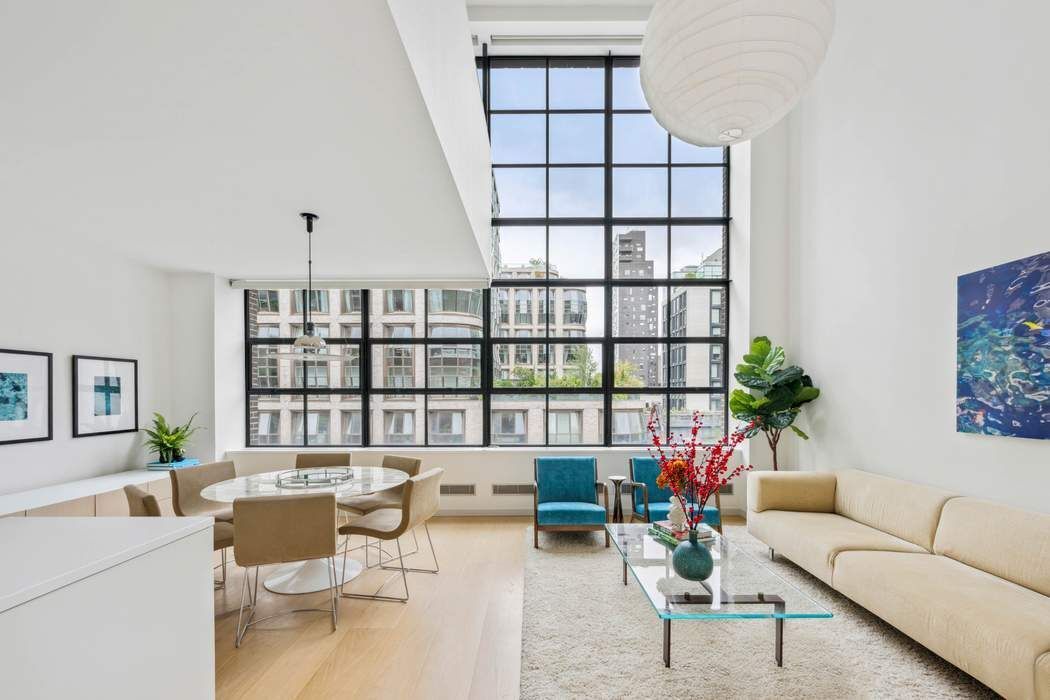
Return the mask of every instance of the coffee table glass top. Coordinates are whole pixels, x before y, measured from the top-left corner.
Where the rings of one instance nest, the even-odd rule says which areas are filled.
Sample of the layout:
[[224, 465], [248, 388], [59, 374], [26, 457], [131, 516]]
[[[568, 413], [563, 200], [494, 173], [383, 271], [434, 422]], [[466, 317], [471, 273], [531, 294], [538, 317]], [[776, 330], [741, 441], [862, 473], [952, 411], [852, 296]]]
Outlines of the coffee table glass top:
[[648, 534], [649, 524], [607, 524], [606, 528], [628, 567], [661, 619], [712, 619], [829, 618], [833, 615], [804, 593], [775, 574], [758, 559], [716, 533], [713, 541], [707, 543], [714, 560], [714, 572], [705, 582], [695, 582], [680, 578], [672, 567], [672, 550]]

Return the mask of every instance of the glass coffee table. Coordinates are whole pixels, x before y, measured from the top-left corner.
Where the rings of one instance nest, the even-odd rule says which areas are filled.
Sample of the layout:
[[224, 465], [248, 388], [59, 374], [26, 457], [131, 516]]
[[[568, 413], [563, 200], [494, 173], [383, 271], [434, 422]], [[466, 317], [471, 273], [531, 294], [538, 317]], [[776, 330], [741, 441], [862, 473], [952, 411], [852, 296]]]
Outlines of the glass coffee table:
[[680, 578], [672, 567], [672, 550], [648, 534], [649, 524], [606, 524], [607, 529], [623, 560], [623, 584], [628, 585], [628, 569], [632, 573], [663, 623], [663, 658], [665, 666], [670, 667], [671, 620], [774, 620], [775, 661], [778, 666], [783, 666], [783, 645], [784, 623], [786, 619], [815, 618], [831, 618], [832, 614], [799, 590], [779, 577], [756, 558], [716, 533], [713, 541], [707, 543], [714, 560], [714, 572], [705, 582], [695, 582]]

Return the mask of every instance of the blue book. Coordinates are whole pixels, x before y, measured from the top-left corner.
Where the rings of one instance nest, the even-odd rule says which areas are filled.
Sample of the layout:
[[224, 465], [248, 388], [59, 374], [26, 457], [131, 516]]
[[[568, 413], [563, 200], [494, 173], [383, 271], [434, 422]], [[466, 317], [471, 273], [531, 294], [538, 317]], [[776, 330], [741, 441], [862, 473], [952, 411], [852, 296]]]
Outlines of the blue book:
[[200, 460], [195, 458], [186, 458], [182, 460], [174, 462], [151, 462], [147, 464], [147, 470], [162, 471], [191, 467], [201, 465]]

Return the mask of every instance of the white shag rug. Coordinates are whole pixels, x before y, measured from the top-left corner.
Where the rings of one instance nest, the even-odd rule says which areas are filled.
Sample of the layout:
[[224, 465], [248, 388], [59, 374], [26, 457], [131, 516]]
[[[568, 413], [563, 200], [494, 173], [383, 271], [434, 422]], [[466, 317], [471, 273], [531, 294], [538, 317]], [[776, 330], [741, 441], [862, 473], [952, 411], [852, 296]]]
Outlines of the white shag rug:
[[778, 668], [774, 661], [774, 624], [772, 620], [673, 621], [671, 669], [664, 668], [662, 657], [662, 623], [630, 574], [626, 588], [622, 582], [622, 563], [614, 544], [606, 550], [601, 533], [540, 533], [541, 550], [533, 549], [531, 528], [527, 532], [521, 675], [521, 698], [690, 698], [825, 698], [837, 700], [859, 698], [995, 698], [994, 692], [783, 558], [769, 563], [766, 546], [748, 534], [743, 526], [728, 526], [726, 535], [833, 613], [832, 619], [786, 620], [784, 636], [784, 667]]

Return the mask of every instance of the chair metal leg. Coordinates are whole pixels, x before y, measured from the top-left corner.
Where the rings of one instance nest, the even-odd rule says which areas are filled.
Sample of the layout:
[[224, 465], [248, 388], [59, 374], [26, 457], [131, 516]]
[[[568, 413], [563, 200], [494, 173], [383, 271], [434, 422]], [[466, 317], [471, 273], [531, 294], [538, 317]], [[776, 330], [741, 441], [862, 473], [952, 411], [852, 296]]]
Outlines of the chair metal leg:
[[393, 574], [380, 585], [373, 594], [369, 595], [365, 594], [341, 593], [342, 597], [359, 599], [385, 601], [407, 603], [409, 599], [409, 591], [407, 581], [407, 570], [404, 566], [403, 557], [399, 540], [395, 539], [398, 551], [398, 555], [399, 567], [382, 567], [399, 570], [405, 592], [404, 597], [379, 595], [379, 593], [388, 583], [397, 578], [397, 574]]
[[227, 548], [221, 548], [221, 564], [220, 566], [222, 575], [220, 580], [214, 581], [214, 586], [215, 590], [225, 589], [227, 576]]
[[[406, 571], [420, 573], [439, 573], [439, 564], [426, 521], [423, 525], [434, 563], [434, 569], [404, 567], [403, 564], [399, 567], [381, 565], [381, 568], [388, 570], [396, 570], [400, 568]], [[399, 540], [397, 540], [398, 544], [399, 558], [401, 558], [401, 553]], [[407, 554], [403, 556], [409, 556]], [[418, 552], [418, 543], [417, 550]]]
[[[250, 578], [251, 570], [246, 567], [242, 583], [241, 598], [238, 617], [237, 628], [235, 638], [235, 648], [239, 648], [242, 640], [255, 615], [256, 608], [255, 603], [255, 598], [251, 593]], [[246, 595], [249, 599], [250, 607], [250, 613], [247, 619], [242, 626]], [[257, 589], [258, 575], [258, 569], [256, 566], [256, 574], [255, 583]]]
[[[305, 612], [324, 612], [331, 616], [333, 633], [336, 629], [338, 614], [338, 598], [336, 593], [338, 580], [334, 570], [335, 564], [335, 556], [328, 557], [329, 569], [330, 592], [332, 605], [330, 608], [312, 608], [287, 610], [259, 619], [255, 618], [258, 591], [259, 573], [259, 566], [255, 567], [254, 581], [251, 575], [251, 568], [246, 568], [242, 583], [241, 602], [239, 610], [235, 642], [235, 647], [239, 647], [250, 626], [292, 613]], [[247, 596], [250, 613], [245, 621], [244, 617], [245, 599]]]
[[332, 632], [336, 631], [338, 614], [338, 597], [336, 591], [338, 581], [335, 572], [335, 557], [329, 557], [329, 572], [331, 584], [330, 591], [330, 598], [332, 614]]

